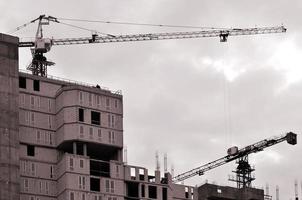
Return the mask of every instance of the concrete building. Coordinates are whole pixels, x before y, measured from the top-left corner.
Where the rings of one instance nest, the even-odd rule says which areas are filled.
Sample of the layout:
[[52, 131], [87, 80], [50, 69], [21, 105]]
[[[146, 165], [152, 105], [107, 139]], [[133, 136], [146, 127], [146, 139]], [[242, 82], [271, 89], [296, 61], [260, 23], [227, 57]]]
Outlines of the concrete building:
[[115, 92], [99, 87], [61, 79], [53, 77], [41, 77], [18, 71], [18, 38], [6, 35], [0, 34], [0, 117], [0, 200], [115, 200], [132, 199], [185, 200], [189, 199], [193, 200], [198, 198], [198, 191], [204, 195], [203, 189], [183, 185], [173, 184], [170, 173], [161, 174], [157, 169], [153, 174], [143, 167], [127, 165], [123, 161], [123, 99], [120, 92]]
[[206, 183], [198, 188], [198, 200], [249, 200], [264, 200], [264, 190], [260, 189], [252, 188], [243, 188], [239, 189], [227, 186], [221, 186], [213, 184], [210, 184]]

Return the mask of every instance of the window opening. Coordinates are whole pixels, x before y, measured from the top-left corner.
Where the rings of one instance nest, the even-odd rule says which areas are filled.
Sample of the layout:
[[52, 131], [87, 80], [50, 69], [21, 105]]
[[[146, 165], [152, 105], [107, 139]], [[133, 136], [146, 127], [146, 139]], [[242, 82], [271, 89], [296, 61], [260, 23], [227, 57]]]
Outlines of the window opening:
[[90, 190], [93, 191], [100, 192], [100, 179], [94, 178], [90, 178]]
[[157, 187], [155, 186], [148, 186], [149, 192], [149, 198], [157, 199]]
[[100, 123], [101, 117], [99, 112], [91, 111], [91, 123], [95, 125], [100, 125]]
[[35, 156], [35, 146], [31, 145], [27, 145], [27, 155], [30, 156]]
[[40, 91], [40, 81], [38, 80], [33, 80], [33, 87], [34, 91]]
[[79, 121], [84, 122], [84, 109], [80, 108], [79, 109]]
[[26, 78], [21, 76], [19, 76], [19, 88], [27, 89], [26, 88]]

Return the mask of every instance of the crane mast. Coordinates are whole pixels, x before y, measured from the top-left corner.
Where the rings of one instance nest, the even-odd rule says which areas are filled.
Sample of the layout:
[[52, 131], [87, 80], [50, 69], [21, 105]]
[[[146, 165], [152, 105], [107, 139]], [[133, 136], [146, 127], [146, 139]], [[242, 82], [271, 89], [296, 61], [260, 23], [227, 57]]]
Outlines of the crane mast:
[[47, 60], [43, 54], [49, 52], [52, 46], [57, 45], [67, 45], [82, 44], [103, 43], [128, 42], [146, 41], [157, 40], [180, 39], [198, 38], [209, 37], [219, 37], [221, 42], [226, 42], [229, 36], [250, 35], [265, 34], [278, 33], [282, 33], [286, 32], [286, 28], [283, 26], [263, 27], [259, 28], [246, 28], [240, 29], [236, 28], [224, 29], [214, 29], [197, 31], [181, 32], [152, 33], [142, 34], [136, 34], [114, 35], [107, 34], [100, 36], [94, 32], [91, 37], [70, 38], [56, 39], [48, 38], [44, 38], [42, 30], [43, 25], [49, 25], [49, 22], [57, 23], [61, 23], [57, 18], [50, 16], [41, 15], [36, 19], [31, 21], [31, 23], [38, 21], [38, 27], [35, 40], [33, 41], [24, 41], [19, 43], [19, 47], [31, 47], [33, 58], [32, 62], [26, 69], [31, 70], [34, 75], [47, 76], [47, 67], [55, 64]]
[[234, 160], [242, 158], [248, 156], [249, 154], [256, 153], [260, 151], [262, 151], [266, 148], [284, 141], [287, 141], [288, 144], [295, 145], [297, 142], [297, 136], [294, 132], [290, 132], [283, 135], [267, 139], [262, 140], [258, 142], [240, 149], [237, 148], [239, 147], [231, 147], [228, 151], [228, 155], [208, 163], [199, 167], [193, 169], [184, 173], [178, 175], [172, 178], [172, 182], [176, 183], [198, 175], [203, 175], [205, 172], [225, 164]]

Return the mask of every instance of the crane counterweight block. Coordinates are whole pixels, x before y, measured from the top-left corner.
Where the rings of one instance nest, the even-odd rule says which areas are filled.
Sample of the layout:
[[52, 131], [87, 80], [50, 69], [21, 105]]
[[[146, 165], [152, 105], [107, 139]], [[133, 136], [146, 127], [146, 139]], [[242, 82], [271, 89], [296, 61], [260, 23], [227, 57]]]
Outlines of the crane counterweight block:
[[294, 132], [289, 132], [288, 134], [287, 132], [286, 139], [288, 144], [295, 145], [297, 144], [297, 134], [293, 133]]

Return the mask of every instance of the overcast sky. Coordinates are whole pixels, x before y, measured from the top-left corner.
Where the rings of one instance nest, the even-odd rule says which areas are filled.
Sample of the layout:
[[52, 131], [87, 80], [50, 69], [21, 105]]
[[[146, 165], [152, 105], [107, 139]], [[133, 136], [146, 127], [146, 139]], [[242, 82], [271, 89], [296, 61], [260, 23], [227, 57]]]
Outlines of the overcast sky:
[[[102, 85], [114, 90], [122, 89], [124, 101], [124, 142], [128, 149], [128, 163], [146, 167], [153, 171], [155, 167], [155, 151], [159, 152], [163, 169], [163, 155], [167, 152], [169, 169], [172, 163], [175, 168], [175, 175], [226, 155], [226, 149], [234, 144], [243, 147], [265, 138], [291, 131], [301, 134], [302, 126], [301, 114], [302, 110], [302, 60], [301, 19], [302, 1], [260, 0], [249, 1], [235, 0], [226, 1], [218, 0], [113, 0], [109, 1], [97, 0], [84, 1], [64, 0], [34, 1], [0, 0], [0, 32], [5, 33], [43, 14], [61, 18], [69, 18], [161, 24], [186, 25], [209, 27], [236, 27], [240, 28], [282, 25], [289, 29], [286, 34], [278, 34], [230, 37], [228, 43], [219, 43], [219, 38], [212, 38], [177, 40], [67, 46], [54, 47], [47, 55], [48, 59], [57, 62], [55, 66], [49, 68], [49, 74], [79, 81]], [[250, 157], [251, 164], [256, 168], [254, 186], [262, 188], [268, 183], [270, 187], [270, 194], [275, 197], [275, 186], [280, 185], [280, 199], [294, 199], [294, 179], [299, 180], [299, 194], [302, 199], [302, 176], [301, 139], [298, 137], [298, 145], [290, 146], [285, 142], [269, 148]], [[110, 25], [94, 23], [65, 22], [106, 33], [117, 34], [181, 31], [190, 31], [195, 29], [141, 27], [120, 25]], [[236, 185], [226, 180], [236, 166], [234, 162], [208, 172], [204, 176], [190, 179], [185, 184], [201, 184], [206, 180], [224, 185]], [[44, 32], [45, 36], [58, 38], [90, 36], [90, 32], [74, 29], [58, 24], [51, 24]], [[21, 38], [34, 37], [37, 24], [32, 24], [15, 34]], [[21, 49], [19, 68], [25, 69], [31, 58], [29, 49]]]

